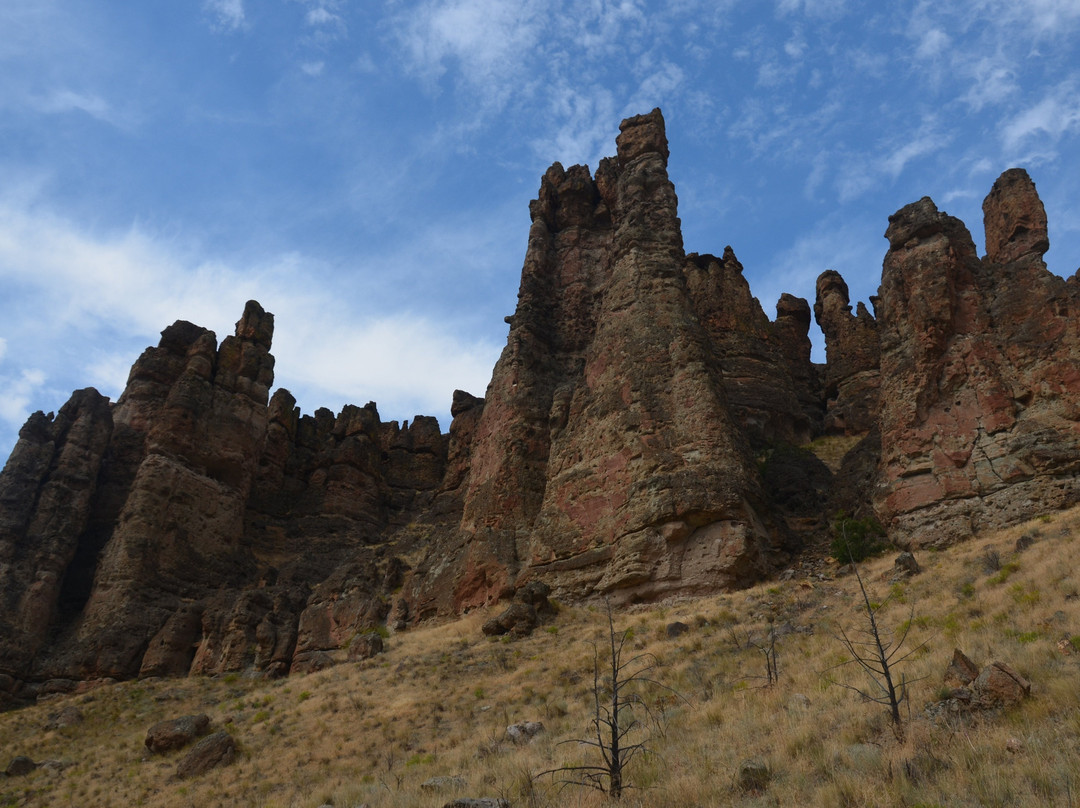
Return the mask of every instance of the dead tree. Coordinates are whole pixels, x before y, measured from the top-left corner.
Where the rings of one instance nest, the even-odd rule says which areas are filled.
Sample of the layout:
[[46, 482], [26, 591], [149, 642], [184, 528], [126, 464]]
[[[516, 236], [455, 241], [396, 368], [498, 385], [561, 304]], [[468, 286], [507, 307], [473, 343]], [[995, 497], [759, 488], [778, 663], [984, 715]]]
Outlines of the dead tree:
[[650, 677], [659, 664], [654, 655], [645, 653], [624, 658], [627, 643], [632, 635], [631, 629], [616, 632], [611, 606], [607, 602], [608, 637], [602, 666], [600, 647], [594, 644], [594, 657], [592, 737], [563, 741], [587, 746], [599, 751], [600, 761], [594, 764], [565, 766], [545, 771], [540, 775], [566, 774], [571, 776], [563, 783], [593, 787], [619, 800], [624, 789], [630, 787], [625, 778], [627, 766], [638, 754], [649, 751], [646, 745], [648, 733], [646, 726], [635, 711], [654, 721], [656, 717], [639, 691], [644, 687], [656, 688], [679, 697], [676, 692]]
[[867, 700], [887, 707], [896, 737], [903, 739], [903, 723], [899, 707], [907, 698], [907, 688], [909, 681], [902, 673], [896, 681], [896, 667], [926, 646], [927, 640], [905, 652], [904, 647], [913, 624], [914, 604], [897, 641], [887, 640], [878, 619], [878, 613], [891, 601], [892, 595], [880, 604], [872, 604], [857, 565], [853, 560], [851, 565], [860, 589], [866, 627], [850, 634], [841, 626], [838, 639], [851, 657], [835, 668], [855, 662], [865, 672], [871, 683], [870, 688], [862, 688], [841, 682], [833, 682], [858, 693]]

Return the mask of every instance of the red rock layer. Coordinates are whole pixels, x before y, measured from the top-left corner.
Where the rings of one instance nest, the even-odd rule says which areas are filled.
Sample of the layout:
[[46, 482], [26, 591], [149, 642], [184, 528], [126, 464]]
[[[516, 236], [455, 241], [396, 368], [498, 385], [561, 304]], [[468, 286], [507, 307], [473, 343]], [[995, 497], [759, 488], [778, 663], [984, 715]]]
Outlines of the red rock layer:
[[909, 545], [941, 545], [963, 538], [984, 527], [1007, 524], [1080, 500], [1080, 341], [1077, 278], [1064, 280], [1048, 271], [1041, 257], [1048, 247], [1045, 212], [1027, 172], [1014, 168], [1002, 174], [984, 203], [987, 255], [981, 259], [964, 224], [938, 210], [929, 197], [907, 206], [891, 217], [880, 295], [882, 456], [876, 505], [894, 540]]

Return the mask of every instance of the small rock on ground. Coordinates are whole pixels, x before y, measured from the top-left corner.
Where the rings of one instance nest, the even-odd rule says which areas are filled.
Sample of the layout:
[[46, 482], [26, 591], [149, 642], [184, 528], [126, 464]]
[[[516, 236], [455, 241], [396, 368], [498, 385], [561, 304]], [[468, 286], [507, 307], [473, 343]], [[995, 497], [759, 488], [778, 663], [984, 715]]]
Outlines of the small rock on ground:
[[759, 759], [749, 759], [742, 762], [739, 766], [736, 777], [736, 784], [741, 791], [748, 792], [758, 792], [766, 789], [771, 778], [771, 772], [767, 764]]

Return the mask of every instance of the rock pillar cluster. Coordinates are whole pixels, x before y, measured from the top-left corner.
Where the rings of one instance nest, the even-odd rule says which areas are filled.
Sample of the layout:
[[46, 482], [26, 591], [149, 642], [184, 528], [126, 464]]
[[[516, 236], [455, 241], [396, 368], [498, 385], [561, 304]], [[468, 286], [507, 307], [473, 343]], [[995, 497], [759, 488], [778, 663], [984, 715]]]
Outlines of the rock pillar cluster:
[[[965, 226], [924, 198], [890, 216], [880, 292], [853, 310], [844, 278], [830, 270], [818, 278], [815, 304], [783, 294], [771, 321], [752, 294], [731, 246], [716, 255], [684, 252], [663, 117], [658, 110], [622, 121], [615, 155], [596, 167], [552, 165], [540, 182], [509, 336], [484, 398], [456, 391], [447, 435], [432, 417], [384, 424], [374, 403], [302, 416], [291, 393], [273, 385], [273, 316], [253, 301], [220, 346], [213, 332], [180, 320], [137, 360], [115, 405], [92, 389], [77, 391], [57, 413], [31, 415], [0, 478], [0, 702], [67, 690], [92, 679], [247, 670], [269, 676], [308, 671], [379, 652], [383, 625], [396, 628], [542, 589], [565, 601], [605, 596], [618, 603], [729, 589], [760, 580], [821, 534], [837, 506], [875, 514], [900, 545], [937, 546], [1080, 501], [1080, 300], [1077, 279], [1054, 276], [1042, 261], [1048, 245], [1046, 214], [1028, 174], [1015, 168], [1001, 175], [984, 203], [986, 254], [980, 258]], [[825, 335], [827, 363], [812, 363], [808, 332], [813, 315]], [[852, 447], [844, 458], [814, 455], [822, 445]]]

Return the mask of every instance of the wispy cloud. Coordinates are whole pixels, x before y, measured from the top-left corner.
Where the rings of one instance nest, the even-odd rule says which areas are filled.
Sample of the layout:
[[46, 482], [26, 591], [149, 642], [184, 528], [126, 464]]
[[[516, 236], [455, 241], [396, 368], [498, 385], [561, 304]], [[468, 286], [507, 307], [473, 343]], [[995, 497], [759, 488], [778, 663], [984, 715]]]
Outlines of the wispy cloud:
[[531, 146], [535, 154], [549, 161], [559, 161], [567, 165], [580, 163], [589, 165], [594, 171], [599, 160], [611, 150], [610, 143], [618, 115], [613, 94], [605, 88], [597, 86], [580, 91], [567, 85], [561, 85], [553, 89], [549, 102], [549, 110], [560, 125], [550, 129], [545, 137], [533, 139]]
[[1080, 98], [1076, 93], [1076, 85], [1069, 80], [1052, 89], [1043, 99], [1019, 113], [1002, 128], [1002, 141], [1007, 150], [1012, 151], [1031, 140], [1040, 137], [1048, 138], [1052, 142], [1056, 141], [1065, 134], [1080, 130]]
[[777, 5], [778, 13], [782, 16], [801, 13], [811, 17], [834, 17], [842, 15], [847, 9], [847, 0], [778, 0]]
[[1020, 24], [1029, 27], [1037, 33], [1058, 36], [1068, 36], [1070, 32], [1080, 21], [1080, 5], [1074, 0], [997, 0], [992, 3], [1001, 14], [1007, 24]]
[[508, 82], [519, 75], [526, 55], [536, 47], [546, 19], [546, 2], [537, 2], [524, 4], [506, 3], [501, 0], [436, 0], [409, 11], [398, 20], [397, 34], [405, 49], [410, 69], [426, 80], [435, 81], [452, 65], [457, 67], [466, 84], [496, 93], [501, 99], [508, 90]]
[[9, 429], [16, 430], [25, 422], [31, 410], [31, 403], [37, 391], [45, 384], [46, 376], [41, 370], [34, 368], [20, 370], [16, 375], [0, 374], [0, 384], [5, 392], [0, 398], [0, 420], [4, 421]]
[[938, 28], [933, 28], [923, 33], [919, 39], [915, 54], [915, 58], [919, 60], [934, 60], [943, 54], [949, 46], [952, 40], [945, 32]]
[[893, 149], [883, 160], [883, 169], [894, 179], [900, 175], [911, 161], [916, 159], [939, 151], [949, 144], [949, 137], [938, 132], [935, 124], [930, 122], [911, 140]]
[[215, 30], [234, 31], [246, 27], [246, 18], [243, 0], [204, 0], [203, 8], [211, 16]]
[[1018, 92], [1019, 88], [1016, 69], [1012, 61], [999, 55], [994, 55], [964, 61], [960, 68], [961, 74], [971, 81], [971, 85], [961, 98], [975, 113], [987, 106], [998, 106], [1003, 104]]
[[38, 106], [41, 111], [49, 113], [61, 113], [76, 110], [81, 111], [101, 120], [110, 120], [110, 105], [98, 95], [90, 93], [78, 93], [67, 89], [55, 91], [45, 98], [40, 99]]
[[305, 20], [308, 25], [316, 26], [334, 23], [340, 23], [341, 17], [331, 12], [326, 7], [320, 6], [310, 9], [306, 15]]
[[[289, 387], [305, 409], [377, 400], [385, 413], [397, 418], [423, 413], [446, 416], [453, 389], [460, 386], [482, 395], [501, 346], [484, 338], [459, 337], [456, 325], [419, 312], [356, 311], [332, 288], [315, 280], [316, 260], [290, 254], [239, 265], [207, 260], [195, 250], [135, 229], [103, 236], [90, 233], [61, 217], [0, 201], [0, 283], [16, 292], [1, 307], [8, 356], [2, 366], [3, 402], [0, 416], [13, 423], [24, 421], [32, 407], [54, 408], [63, 402], [34, 403], [51, 371], [48, 364], [78, 345], [85, 346], [78, 380], [57, 379], [55, 383], [72, 387], [93, 383], [115, 399], [142, 345], [157, 343], [156, 333], [178, 317], [212, 328], [220, 339], [229, 334], [247, 299], [257, 299], [276, 316], [277, 384]], [[35, 313], [49, 311], [47, 322]]]
[[840, 201], [847, 204], [879, 186], [885, 181], [893, 183], [907, 171], [910, 164], [939, 153], [951, 143], [951, 137], [942, 131], [939, 123], [934, 117], [927, 117], [911, 130], [898, 132], [874, 147], [845, 155], [835, 180], [835, 185]]

